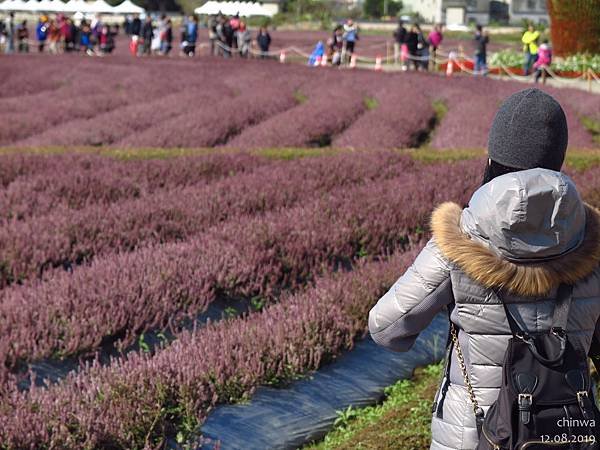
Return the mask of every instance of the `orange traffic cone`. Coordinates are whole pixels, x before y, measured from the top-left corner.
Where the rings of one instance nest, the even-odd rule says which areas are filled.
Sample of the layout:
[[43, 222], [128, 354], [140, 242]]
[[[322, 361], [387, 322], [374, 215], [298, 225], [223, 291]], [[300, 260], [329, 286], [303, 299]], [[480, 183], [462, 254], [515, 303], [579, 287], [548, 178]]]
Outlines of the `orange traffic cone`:
[[377, 71], [381, 71], [382, 69], [382, 60], [381, 56], [377, 56], [375, 60], [375, 70]]
[[133, 35], [129, 45], [130, 54], [131, 52], [132, 56], [137, 56], [138, 48], [138, 36]]
[[285, 63], [286, 59], [286, 55], [284, 50], [281, 50], [279, 58], [280, 63]]
[[355, 68], [356, 66], [357, 58], [355, 54], [352, 54], [350, 61], [349, 67], [351, 68]]

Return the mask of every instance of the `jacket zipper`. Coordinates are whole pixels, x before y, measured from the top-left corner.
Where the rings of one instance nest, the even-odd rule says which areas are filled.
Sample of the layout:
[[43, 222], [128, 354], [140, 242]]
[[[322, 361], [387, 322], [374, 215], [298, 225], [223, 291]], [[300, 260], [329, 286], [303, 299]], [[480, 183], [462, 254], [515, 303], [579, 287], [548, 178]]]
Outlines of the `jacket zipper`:
[[493, 441], [491, 439], [488, 435], [485, 427], [482, 427], [482, 431], [485, 438], [488, 442], [488, 443], [492, 445], [493, 449], [494, 450], [501, 450], [501, 449], [500, 445], [499, 445]]
[[524, 450], [528, 448], [530, 444], [542, 444], [545, 446], [563, 446], [571, 444], [571, 442], [556, 442], [546, 441], [536, 440], [532, 440], [526, 442], [521, 445], [520, 450]]

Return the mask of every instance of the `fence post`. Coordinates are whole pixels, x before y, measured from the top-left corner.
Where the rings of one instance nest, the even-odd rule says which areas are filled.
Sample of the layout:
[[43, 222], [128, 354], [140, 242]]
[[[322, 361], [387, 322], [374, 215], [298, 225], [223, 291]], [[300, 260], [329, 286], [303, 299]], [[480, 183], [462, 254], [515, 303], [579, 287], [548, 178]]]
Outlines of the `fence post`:
[[381, 71], [382, 69], [382, 60], [381, 56], [378, 55], [375, 60], [375, 71]]
[[545, 86], [546, 83], [546, 80], [547, 76], [546, 65], [542, 66], [542, 82]]
[[386, 40], [386, 62], [389, 62], [390, 58], [390, 49], [389, 40]]

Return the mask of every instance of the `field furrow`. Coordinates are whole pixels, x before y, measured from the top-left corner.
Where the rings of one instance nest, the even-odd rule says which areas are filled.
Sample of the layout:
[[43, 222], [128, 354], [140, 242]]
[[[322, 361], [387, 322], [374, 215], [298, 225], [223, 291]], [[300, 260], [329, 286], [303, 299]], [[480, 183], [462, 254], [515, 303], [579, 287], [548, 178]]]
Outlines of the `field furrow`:
[[[435, 116], [435, 112], [431, 104], [425, 100], [412, 95], [413, 85], [405, 84], [394, 90], [383, 89], [373, 96], [365, 99], [369, 111], [364, 114], [342, 133], [335, 138], [332, 143], [333, 147], [366, 149], [364, 148], [404, 148], [417, 147], [424, 142], [429, 133]], [[398, 105], [402, 105], [402, 109], [411, 113], [403, 115], [398, 113]]]
[[286, 83], [286, 85], [263, 85], [258, 88], [254, 86], [233, 97], [219, 96], [206, 101], [196, 103], [183, 114], [169, 118], [142, 132], [128, 135], [116, 143], [117, 146], [130, 147], [211, 147], [224, 144], [247, 127], [260, 122], [266, 118], [282, 113], [296, 105], [293, 85]]
[[42, 146], [51, 141], [54, 145], [87, 146], [104, 146], [113, 144], [129, 135], [141, 132], [154, 126], [164, 116], [177, 117], [186, 113], [184, 106], [190, 96], [194, 96], [199, 103], [214, 101], [230, 95], [230, 91], [217, 83], [211, 86], [204, 87], [196, 91], [180, 91], [158, 98], [150, 98], [145, 101], [114, 108], [104, 113], [93, 117], [67, 121], [58, 126], [24, 140], [17, 142], [18, 146]]
[[[416, 254], [411, 251], [393, 257], [385, 263], [369, 263], [354, 271], [318, 281], [316, 286], [296, 295], [285, 297], [281, 302], [247, 318], [222, 321], [182, 335], [168, 347], [154, 355], [134, 354], [109, 366], [88, 368], [47, 389], [35, 389], [27, 393], [7, 392], [2, 397], [7, 409], [0, 410], [0, 441], [16, 447], [40, 447], [52, 443], [66, 449], [115, 443], [126, 448], [142, 448], [145, 442], [159, 442], [166, 435], [174, 436], [185, 420], [200, 424], [214, 404], [234, 401], [251, 394], [259, 384], [282, 382], [307, 371], [317, 369], [343, 351], [351, 348], [354, 338], [364, 333], [368, 311], [372, 304], [410, 263]], [[49, 435], [44, 424], [68, 422], [72, 427], [58, 427]], [[166, 404], [171, 412], [166, 414]]]
[[[82, 267], [72, 274], [62, 273], [45, 282], [5, 291], [0, 306], [0, 358], [8, 368], [20, 360], [68, 354], [95, 348], [109, 335], [123, 335], [126, 345], [142, 331], [166, 325], [167, 321], [186, 314], [197, 314], [218, 297], [259, 297], [269, 301], [277, 297], [282, 290], [297, 288], [325, 271], [350, 267], [355, 259], [367, 255], [379, 255], [407, 246], [421, 238], [432, 205], [449, 198], [464, 202], [473, 189], [481, 169], [480, 160], [449, 166], [436, 165], [384, 181], [375, 181], [351, 188], [339, 188], [304, 205], [253, 217], [243, 216], [224, 223], [182, 243], [145, 248], [138, 251], [95, 259], [89, 267]], [[32, 324], [25, 327], [9, 327], [9, 323]]]
[[[8, 182], [12, 180], [5, 189], [0, 190], [0, 225], [7, 220], [22, 220], [51, 213], [54, 209], [69, 210], [65, 214], [72, 216], [76, 210], [84, 209], [97, 204], [106, 206], [119, 201], [144, 197], [164, 190], [206, 184], [219, 179], [251, 171], [257, 167], [269, 163], [267, 159], [244, 153], [211, 152], [201, 156], [183, 156], [167, 160], [144, 160], [123, 162], [100, 154], [62, 155], [55, 155], [49, 164], [48, 158], [41, 155], [31, 155], [22, 159], [16, 153], [10, 156], [0, 156], [0, 167], [6, 169], [5, 175], [0, 177]], [[39, 164], [48, 164], [45, 170], [35, 173], [19, 175], [20, 163], [28, 167], [35, 167]]]
[[[282, 162], [268, 165], [245, 174], [215, 182], [205, 186], [175, 187], [158, 192], [154, 195], [92, 206], [81, 210], [74, 210], [67, 207], [57, 207], [49, 214], [22, 221], [10, 220], [0, 227], [0, 286], [43, 276], [45, 272], [58, 266], [68, 269], [91, 260], [101, 254], [131, 251], [141, 246], [184, 240], [206, 230], [210, 226], [241, 214], [253, 214], [290, 205], [301, 200], [310, 201], [315, 194], [323, 195], [333, 188], [376, 179], [386, 179], [410, 170], [413, 165], [410, 158], [392, 154], [385, 157], [363, 154], [354, 161], [347, 161], [341, 156], [320, 160], [306, 160], [296, 166]], [[298, 166], [315, 175], [307, 180], [304, 172], [298, 170]]]
[[227, 142], [227, 146], [235, 148], [308, 147], [323, 147], [331, 145], [332, 139], [351, 125], [366, 110], [365, 101], [366, 94], [363, 89], [354, 89], [349, 96], [350, 87], [344, 84], [339, 84], [323, 91], [313, 89], [310, 94], [300, 91], [296, 94], [301, 100], [301, 104], [287, 111], [263, 121], [255, 126], [250, 127], [234, 138]]

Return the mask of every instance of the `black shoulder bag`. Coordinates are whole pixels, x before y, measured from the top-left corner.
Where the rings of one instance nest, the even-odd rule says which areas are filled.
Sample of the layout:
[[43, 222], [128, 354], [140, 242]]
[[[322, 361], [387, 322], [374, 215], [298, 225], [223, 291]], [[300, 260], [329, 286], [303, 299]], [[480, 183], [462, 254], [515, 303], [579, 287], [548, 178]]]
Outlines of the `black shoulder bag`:
[[[499, 294], [512, 333], [503, 361], [502, 383], [498, 397], [484, 416], [480, 407], [474, 402], [479, 435], [478, 450], [546, 450], [551, 449], [600, 450], [600, 413], [594, 400], [586, 355], [576, 350], [569, 341], [565, 330], [571, 301], [572, 286], [559, 285], [556, 302], [550, 330], [543, 332], [527, 332], [521, 329]], [[471, 389], [466, 369], [463, 373], [468, 383], [467, 387], [472, 401]]]

